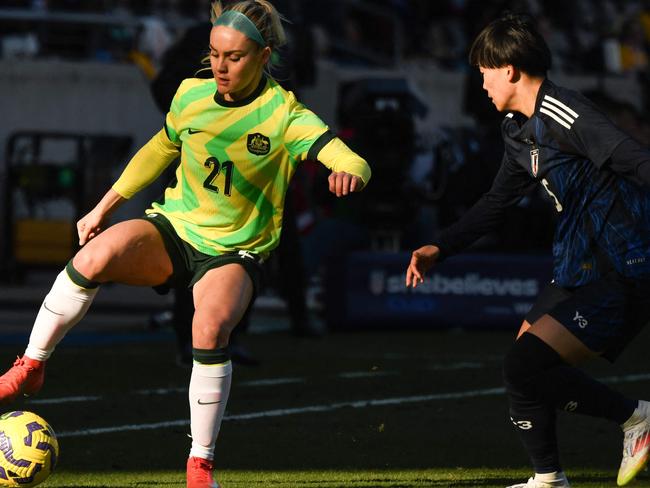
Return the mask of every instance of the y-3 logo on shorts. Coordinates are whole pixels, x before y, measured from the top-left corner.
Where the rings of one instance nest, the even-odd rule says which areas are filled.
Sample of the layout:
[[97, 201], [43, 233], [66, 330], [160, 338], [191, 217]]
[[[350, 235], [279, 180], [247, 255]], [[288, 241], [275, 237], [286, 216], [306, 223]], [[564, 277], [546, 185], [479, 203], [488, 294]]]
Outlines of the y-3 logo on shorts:
[[576, 410], [578, 406], [578, 402], [576, 401], [570, 401], [565, 405], [564, 410], [568, 412], [572, 412]]
[[533, 424], [532, 421], [526, 420], [517, 421], [510, 417], [510, 419], [515, 426], [520, 429], [525, 430], [529, 430], [533, 428]]
[[583, 329], [588, 325], [588, 321], [577, 311], [573, 319], [574, 323], [575, 321], [579, 327]]

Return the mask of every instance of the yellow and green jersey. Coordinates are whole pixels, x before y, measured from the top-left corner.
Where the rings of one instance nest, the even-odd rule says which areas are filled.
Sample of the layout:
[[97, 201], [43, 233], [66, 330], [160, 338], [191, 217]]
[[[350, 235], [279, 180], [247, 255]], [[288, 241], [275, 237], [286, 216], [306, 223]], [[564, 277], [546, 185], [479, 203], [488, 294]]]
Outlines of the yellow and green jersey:
[[298, 163], [306, 159], [317, 159], [334, 171], [344, 171], [360, 177], [365, 185], [370, 177], [370, 169], [366, 162], [331, 133], [321, 119], [297, 101], [292, 93], [285, 90], [273, 80], [263, 77], [255, 92], [245, 99], [233, 102], [227, 101], [217, 93], [215, 79], [187, 79], [179, 86], [166, 119], [165, 128], [150, 140], [131, 160], [113, 189], [125, 198], [129, 198], [152, 181], [180, 154], [180, 164], [176, 172], [176, 184], [167, 188], [162, 201], [154, 203], [147, 213], [157, 212], [167, 217], [180, 237], [201, 252], [212, 255], [238, 250], [246, 250], [264, 255], [278, 245], [280, 235], [285, 194]]

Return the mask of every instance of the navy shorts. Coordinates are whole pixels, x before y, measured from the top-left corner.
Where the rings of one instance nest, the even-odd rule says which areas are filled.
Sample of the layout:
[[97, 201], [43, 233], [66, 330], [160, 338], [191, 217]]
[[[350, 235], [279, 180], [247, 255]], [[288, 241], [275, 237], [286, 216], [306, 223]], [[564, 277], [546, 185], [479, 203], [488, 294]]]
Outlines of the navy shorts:
[[553, 283], [549, 284], [540, 294], [533, 306], [526, 316], [526, 321], [533, 324], [547, 313], [563, 325], [584, 344], [591, 350], [613, 362], [628, 344], [650, 320], [650, 279], [624, 278], [613, 270], [593, 282], [576, 288], [563, 288]]
[[173, 272], [167, 282], [154, 288], [159, 294], [165, 294], [172, 288], [192, 287], [207, 271], [227, 264], [234, 263], [240, 264], [250, 277], [254, 287], [252, 303], [259, 290], [262, 279], [262, 259], [256, 254], [244, 251], [236, 251], [215, 256], [205, 254], [197, 250], [178, 236], [173, 227], [166, 217], [157, 213], [151, 213], [142, 218], [153, 224], [161, 235], [167, 252], [173, 265]]

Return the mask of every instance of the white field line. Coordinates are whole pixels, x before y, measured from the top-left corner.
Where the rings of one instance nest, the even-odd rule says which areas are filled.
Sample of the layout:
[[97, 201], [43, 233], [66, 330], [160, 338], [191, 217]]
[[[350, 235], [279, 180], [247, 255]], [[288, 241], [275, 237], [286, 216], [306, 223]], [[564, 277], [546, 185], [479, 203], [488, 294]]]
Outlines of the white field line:
[[188, 387], [172, 387], [170, 388], [161, 388], [147, 389], [137, 390], [133, 393], [140, 395], [165, 395], [181, 393], [185, 393], [188, 391]]
[[[29, 404], [38, 404], [42, 405], [49, 404], [57, 404], [77, 402], [85, 402], [98, 401], [104, 398], [100, 396], [71, 396], [69, 397], [64, 397], [45, 399], [33, 399], [29, 400]], [[257, 380], [237, 383], [238, 387], [272, 386], [284, 384], [302, 383], [306, 382], [306, 378], [274, 378], [276, 379]], [[131, 393], [137, 395], [160, 395], [183, 394], [188, 392], [188, 386], [184, 387], [157, 388], [137, 390]]]
[[29, 400], [29, 404], [41, 404], [39, 405], [48, 404], [57, 404], [77, 402], [88, 402], [101, 400], [103, 398], [100, 396], [72, 396], [70, 397], [65, 397], [46, 399], [35, 399]]
[[[506, 392], [503, 387], [414, 396], [364, 400], [309, 406], [285, 409], [278, 409], [224, 416], [224, 421], [237, 420], [254, 420], [262, 418], [280, 417], [308, 413], [321, 413], [333, 411], [345, 408], [351, 408], [358, 409], [382, 406], [397, 405], [464, 398], [501, 395]], [[146, 424], [134, 424], [110, 427], [61, 432], [56, 435], [59, 437], [77, 437], [119, 432], [148, 430], [171, 427], [186, 426], [190, 423], [188, 419]], [[600, 380], [607, 383], [619, 383], [641, 381], [650, 379], [650, 373], [604, 377]]]
[[465, 369], [480, 369], [484, 367], [484, 363], [478, 362], [457, 362], [459, 363], [440, 364], [432, 365], [426, 368], [427, 370], [434, 371], [451, 371]]
[[239, 382], [238, 386], [252, 387], [261, 386], [274, 386], [286, 384], [291, 384], [304, 383], [307, 381], [306, 378], [294, 377], [286, 377], [284, 378], [278, 378], [254, 380], [243, 382]]
[[[299, 384], [307, 382], [307, 378], [297, 377], [281, 377], [279, 378], [273, 378], [238, 382], [236, 387], [253, 387], [274, 386], [290, 384]], [[29, 400], [29, 404], [38, 404], [42, 405], [51, 404], [58, 404], [89, 401], [87, 402], [103, 400], [102, 396], [72, 396], [47, 399], [41, 399]], [[183, 394], [188, 392], [188, 386], [183, 387], [155, 388], [137, 390], [131, 393], [138, 395], [160, 395]], [[400, 373], [396, 371], [382, 372], [365, 372], [340, 373], [339, 378], [349, 379], [395, 375]]]
[[397, 375], [400, 373], [397, 371], [362, 371], [360, 372], [343, 372], [338, 374], [337, 377], [343, 379], [358, 379], [378, 377], [381, 377]]
[[[283, 409], [279, 409], [224, 416], [224, 421], [235, 420], [253, 420], [261, 418], [279, 417], [307, 413], [321, 413], [346, 408], [361, 408], [428, 401], [472, 397], [498, 394], [505, 392], [502, 387], [482, 390], [473, 390], [455, 393], [448, 393], [406, 397], [401, 397], [381, 399], [365, 400]], [[189, 425], [189, 419], [171, 421], [148, 424], [137, 424], [63, 432], [57, 434], [57, 437], [75, 437], [118, 432], [155, 429], [165, 427]]]

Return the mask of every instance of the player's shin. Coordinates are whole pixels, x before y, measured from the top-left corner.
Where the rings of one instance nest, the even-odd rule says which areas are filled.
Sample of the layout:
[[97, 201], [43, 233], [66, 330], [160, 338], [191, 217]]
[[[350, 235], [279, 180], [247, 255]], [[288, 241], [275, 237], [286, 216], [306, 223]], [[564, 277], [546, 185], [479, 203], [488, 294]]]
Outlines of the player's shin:
[[534, 385], [538, 395], [546, 401], [553, 404], [559, 410], [607, 419], [621, 425], [633, 414], [637, 401], [629, 398], [590, 377], [579, 369], [566, 363], [557, 352], [536, 336], [531, 334], [523, 334], [513, 348], [519, 350], [519, 354], [526, 358], [525, 370], [529, 372], [530, 377], [529, 381]]
[[557, 444], [556, 429], [556, 415], [554, 406], [530, 403], [526, 406], [510, 397], [510, 418], [517, 431], [521, 441], [528, 454], [536, 474], [562, 472]]
[[562, 471], [560, 465], [556, 434], [556, 415], [553, 403], [542, 397], [536, 381], [543, 368], [531, 358], [525, 345], [526, 341], [522, 339], [529, 334], [524, 334], [513, 346], [504, 359], [503, 375], [510, 406], [510, 416], [513, 423], [537, 473], [542, 474]]
[[25, 354], [28, 358], [44, 361], [48, 359], [56, 346], [70, 329], [83, 318], [91, 304], [99, 288], [97, 283], [90, 282], [73, 268], [70, 262], [65, 270], [58, 275], [50, 291], [44, 299], [34, 324]]
[[227, 353], [223, 348], [212, 351], [193, 349], [194, 360], [189, 389], [189, 400], [190, 404], [192, 444], [190, 456], [209, 460], [213, 460], [216, 441], [224, 415], [230, 390], [232, 374], [232, 364]]

